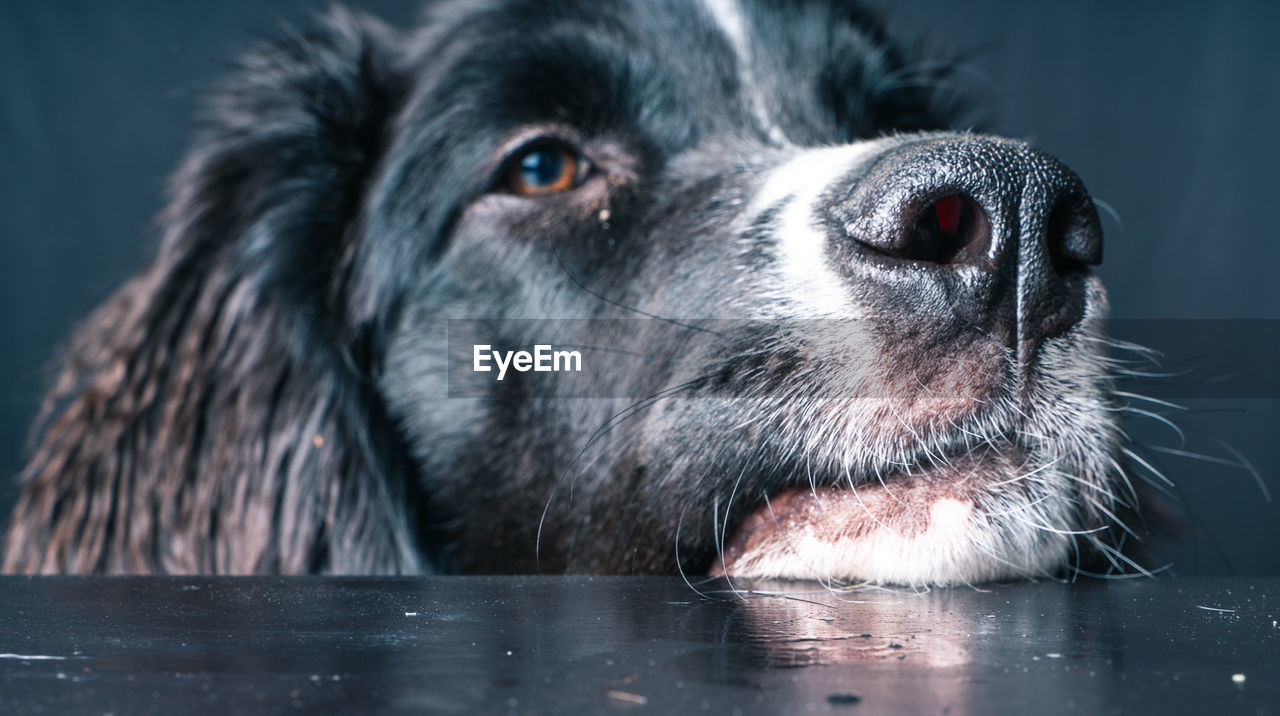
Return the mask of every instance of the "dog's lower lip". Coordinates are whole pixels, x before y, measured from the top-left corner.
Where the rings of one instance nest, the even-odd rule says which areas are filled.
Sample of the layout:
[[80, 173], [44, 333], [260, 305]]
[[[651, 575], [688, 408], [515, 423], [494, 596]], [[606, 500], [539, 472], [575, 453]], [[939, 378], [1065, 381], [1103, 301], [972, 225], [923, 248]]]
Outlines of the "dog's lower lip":
[[1025, 466], [1027, 454], [1021, 449], [1003, 444], [1001, 448], [966, 454], [933, 464], [884, 474], [881, 479], [861, 482], [854, 486], [804, 485], [785, 488], [771, 495], [745, 517], [724, 541], [723, 549], [709, 570], [711, 576], [787, 576], [770, 574], [762, 565], [789, 552], [792, 559], [803, 559], [817, 550], [837, 551], [861, 540], [890, 532], [907, 540], [927, 535], [932, 540], [964, 540], [980, 493], [1001, 489], [1001, 483], [1014, 479]]

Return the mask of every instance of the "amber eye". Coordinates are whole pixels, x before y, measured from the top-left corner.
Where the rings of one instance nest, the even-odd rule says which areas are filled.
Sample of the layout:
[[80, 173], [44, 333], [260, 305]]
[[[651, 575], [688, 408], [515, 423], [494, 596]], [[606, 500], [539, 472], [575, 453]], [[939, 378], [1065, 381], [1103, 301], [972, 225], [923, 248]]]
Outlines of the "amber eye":
[[566, 146], [555, 144], [542, 144], [526, 150], [516, 156], [504, 178], [505, 188], [513, 194], [528, 196], [540, 195], [564, 191], [575, 187], [579, 182], [583, 162], [575, 152]]

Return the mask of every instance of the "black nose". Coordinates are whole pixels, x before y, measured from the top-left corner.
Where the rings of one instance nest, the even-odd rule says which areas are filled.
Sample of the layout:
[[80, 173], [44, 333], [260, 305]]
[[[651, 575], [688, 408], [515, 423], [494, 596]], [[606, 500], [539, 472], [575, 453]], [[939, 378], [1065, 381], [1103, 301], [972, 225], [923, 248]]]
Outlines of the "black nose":
[[[941, 138], [906, 141], [888, 150], [855, 175], [829, 211], [836, 229], [832, 233], [843, 262], [874, 263], [895, 279], [893, 291], [944, 294], [939, 297], [960, 319], [1003, 334], [1027, 361], [1045, 339], [1059, 335], [1079, 321], [1084, 311], [1083, 276], [1102, 259], [1102, 235], [1093, 202], [1078, 177], [1055, 158], [1013, 141], [955, 135]], [[906, 304], [914, 302], [911, 296], [900, 296]]]

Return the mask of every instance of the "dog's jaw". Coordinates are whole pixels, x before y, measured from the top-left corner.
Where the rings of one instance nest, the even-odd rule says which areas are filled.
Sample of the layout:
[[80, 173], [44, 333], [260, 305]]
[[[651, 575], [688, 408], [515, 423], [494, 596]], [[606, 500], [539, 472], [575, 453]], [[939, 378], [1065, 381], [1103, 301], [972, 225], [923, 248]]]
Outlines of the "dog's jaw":
[[[1008, 466], [1000, 458], [959, 460], [911, 475], [888, 475], [878, 481], [854, 486], [791, 489], [777, 494], [749, 516], [728, 541], [710, 573], [732, 577], [795, 578], [847, 584], [863, 582], [914, 585], [970, 584], [1033, 575], [1050, 575], [1069, 556], [1070, 538], [1065, 534], [1049, 535], [1050, 539], [1028, 533], [1026, 543], [1011, 544], [1010, 536], [1028, 531], [1008, 528], [1009, 513], [997, 514], [988, 505], [1000, 499], [993, 484], [1007, 480]], [[1033, 512], [1030, 500], [1010, 510]]]

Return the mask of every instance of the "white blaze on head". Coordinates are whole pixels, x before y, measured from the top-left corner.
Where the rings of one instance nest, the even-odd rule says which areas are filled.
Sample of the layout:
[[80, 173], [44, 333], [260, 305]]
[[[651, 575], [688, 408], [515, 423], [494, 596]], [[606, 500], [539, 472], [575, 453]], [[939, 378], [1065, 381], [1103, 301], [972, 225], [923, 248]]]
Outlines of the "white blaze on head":
[[725, 36], [736, 57], [739, 83], [747, 98], [751, 110], [760, 127], [772, 143], [782, 147], [788, 142], [783, 131], [772, 118], [764, 94], [755, 78], [753, 67], [753, 59], [745, 21], [738, 0], [705, 0], [706, 7]]
[[803, 318], [857, 318], [856, 307], [851, 302], [846, 280], [835, 272], [828, 259], [828, 230], [819, 221], [820, 202], [838, 180], [849, 174], [877, 150], [879, 142], [868, 142], [802, 151], [769, 173], [760, 191], [752, 201], [748, 215], [755, 217], [766, 210], [781, 206], [777, 235], [780, 251], [783, 292]]
[[[778, 237], [783, 245], [785, 294], [794, 300], [792, 306], [806, 318], [827, 317], [856, 318], [841, 280], [828, 266], [825, 260], [826, 235], [816, 221], [817, 201], [833, 183], [867, 157], [879, 142], [869, 141], [856, 144], [803, 151], [771, 173], [763, 190], [754, 202], [754, 215], [790, 197], [781, 219], [782, 227]], [[775, 120], [764, 91], [756, 76], [749, 28], [738, 0], [704, 0], [704, 5], [734, 52], [740, 86], [755, 120], [770, 142], [779, 147], [791, 146], [783, 130]]]

